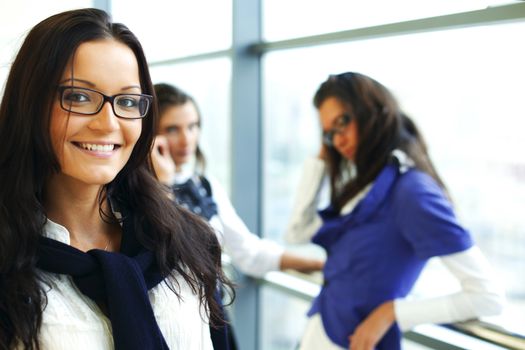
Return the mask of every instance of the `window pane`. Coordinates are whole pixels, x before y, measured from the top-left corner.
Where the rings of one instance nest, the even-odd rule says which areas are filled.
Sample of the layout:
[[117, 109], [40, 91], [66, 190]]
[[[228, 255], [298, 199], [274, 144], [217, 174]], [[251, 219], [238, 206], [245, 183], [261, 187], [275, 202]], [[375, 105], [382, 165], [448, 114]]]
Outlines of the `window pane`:
[[381, 0], [356, 1], [340, 0], [309, 1], [295, 0], [280, 1], [276, 0], [263, 0], [263, 37], [269, 41], [283, 40], [292, 38], [378, 25], [435, 16], [481, 9], [501, 3], [508, 3], [513, 2], [508, 0], [429, 0], [425, 1], [415, 0], [401, 0], [397, 1]]
[[156, 61], [191, 55], [211, 51], [225, 50], [231, 46], [232, 6], [231, 0], [198, 0], [186, 1], [182, 0], [164, 1], [152, 1], [148, 2], [123, 0], [112, 0], [112, 11], [115, 21], [124, 23], [137, 35], [143, 46], [149, 61]]
[[2, 3], [0, 14], [0, 95], [2, 95], [4, 86], [11, 64], [14, 59], [16, 54], [26, 35], [31, 28], [44, 19], [54, 14], [64, 11], [77, 8], [89, 7], [93, 6], [93, 0], [62, 0], [46, 1], [18, 0], [16, 1], [6, 1]]
[[[304, 158], [317, 155], [320, 142], [320, 130], [311, 99], [317, 87], [329, 74], [352, 70], [367, 74], [391, 88], [399, 99], [404, 109], [419, 125], [428, 142], [431, 155], [451, 193], [460, 220], [473, 234], [477, 242], [503, 279], [511, 305], [506, 311], [502, 324], [524, 335], [525, 314], [525, 286], [522, 275], [525, 268], [525, 221], [521, 218], [525, 207], [525, 159], [522, 154], [525, 147], [525, 139], [522, 135], [525, 128], [525, 112], [523, 108], [525, 47], [522, 43], [525, 32], [525, 22], [426, 33], [270, 53], [264, 58], [264, 73], [265, 183], [264, 222], [267, 237], [277, 238], [281, 235], [288, 218]], [[419, 289], [424, 293], [430, 291], [423, 277]], [[449, 290], [456, 286], [452, 282], [443, 284]]]
[[202, 120], [202, 131], [200, 139], [200, 143], [207, 162], [207, 171], [219, 180], [226, 190], [230, 190], [230, 126], [230, 97], [231, 61], [227, 58], [223, 58], [183, 64], [155, 66], [151, 68], [152, 80], [156, 83], [162, 82], [172, 84], [182, 89], [193, 96], [200, 109]]
[[287, 295], [280, 291], [263, 285], [260, 289], [261, 297], [260, 318], [261, 316], [260, 335], [260, 349], [284, 350], [289, 350], [298, 349], [297, 345], [306, 325], [307, 318], [306, 314], [309, 308], [310, 303], [301, 299]]

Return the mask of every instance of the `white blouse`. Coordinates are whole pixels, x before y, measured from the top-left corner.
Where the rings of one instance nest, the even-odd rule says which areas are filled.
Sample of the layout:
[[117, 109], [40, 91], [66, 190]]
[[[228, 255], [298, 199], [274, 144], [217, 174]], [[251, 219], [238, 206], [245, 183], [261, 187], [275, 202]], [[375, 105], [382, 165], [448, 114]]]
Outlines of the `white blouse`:
[[[39, 337], [41, 349], [46, 350], [96, 350], [114, 349], [111, 322], [95, 303], [78, 289], [70, 276], [39, 271], [50, 285], [44, 285], [47, 301], [43, 311], [43, 319]], [[190, 349], [207, 350], [213, 349], [210, 335], [208, 319], [197, 295], [193, 294], [189, 286], [182, 277], [175, 276], [177, 282], [171, 281], [174, 288], [178, 288], [181, 298], [179, 299], [168, 286], [166, 282], [162, 282], [148, 292], [149, 298], [158, 324], [167, 344], [171, 350], [186, 350]], [[48, 220], [45, 226], [45, 236], [70, 245], [70, 238], [69, 233], [65, 227]]]
[[[266, 272], [279, 270], [280, 260], [285, 248], [270, 240], [263, 239], [250, 232], [245, 224], [236, 212], [225, 190], [215, 178], [207, 176], [206, 177], [210, 184], [213, 199], [217, 205], [218, 214], [211, 218], [209, 222], [216, 232], [219, 241], [224, 248], [226, 253], [231, 257], [233, 265], [244, 273], [253, 277], [262, 277]], [[180, 184], [185, 182], [196, 174], [187, 167], [175, 176], [175, 183]]]

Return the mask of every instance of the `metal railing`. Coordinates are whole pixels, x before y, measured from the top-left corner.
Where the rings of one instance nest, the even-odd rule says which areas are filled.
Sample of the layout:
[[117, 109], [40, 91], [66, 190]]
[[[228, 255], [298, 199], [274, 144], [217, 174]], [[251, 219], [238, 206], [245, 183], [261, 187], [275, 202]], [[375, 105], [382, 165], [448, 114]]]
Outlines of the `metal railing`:
[[[491, 324], [476, 320], [446, 325], [420, 325], [403, 335], [406, 339], [432, 349], [441, 350], [500, 350], [504, 349], [525, 350], [525, 338], [519, 335], [509, 333]], [[291, 297], [310, 301], [318, 295], [322, 278], [320, 273], [310, 274], [304, 274], [293, 271], [282, 272], [277, 271], [267, 273], [264, 277], [258, 280], [258, 284], [276, 289]]]

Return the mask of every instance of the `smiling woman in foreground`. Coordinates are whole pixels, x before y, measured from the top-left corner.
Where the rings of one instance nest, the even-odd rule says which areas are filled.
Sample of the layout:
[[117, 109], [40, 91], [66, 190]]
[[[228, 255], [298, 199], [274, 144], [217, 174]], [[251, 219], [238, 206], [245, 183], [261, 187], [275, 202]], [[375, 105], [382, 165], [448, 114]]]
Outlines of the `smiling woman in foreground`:
[[113, 23], [105, 12], [93, 8], [57, 14], [36, 25], [27, 36], [11, 68], [0, 109], [0, 269], [0, 349], [195, 349], [212, 349], [209, 325], [221, 323], [219, 306], [213, 297], [218, 283], [229, 286], [221, 270], [220, 247], [214, 233], [201, 221], [174, 206], [152, 173], [149, 155], [156, 128], [157, 111], [153, 99], [154, 93], [143, 51], [135, 36], [122, 24]]

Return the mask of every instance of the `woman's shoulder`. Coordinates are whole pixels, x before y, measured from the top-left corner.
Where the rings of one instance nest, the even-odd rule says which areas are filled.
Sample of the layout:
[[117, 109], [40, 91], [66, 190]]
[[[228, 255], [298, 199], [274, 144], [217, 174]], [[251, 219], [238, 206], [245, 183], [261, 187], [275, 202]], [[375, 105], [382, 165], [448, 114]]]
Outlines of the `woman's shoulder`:
[[393, 205], [404, 210], [414, 210], [415, 207], [426, 206], [432, 207], [437, 206], [451, 206], [447, 193], [432, 176], [425, 172], [412, 167], [411, 169], [399, 175], [391, 194], [391, 201]]
[[442, 193], [443, 191], [435, 179], [427, 173], [416, 168], [412, 168], [407, 171], [401, 174], [400, 175], [395, 187], [395, 191], [394, 193], [398, 196], [412, 196], [425, 193]]

